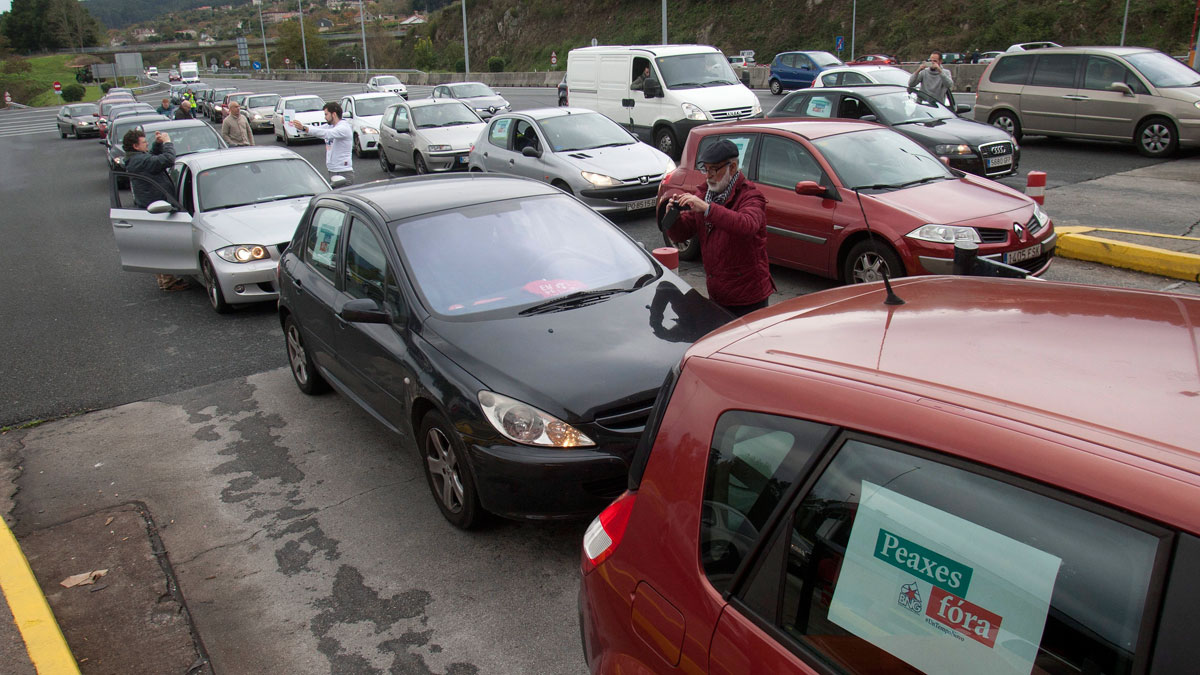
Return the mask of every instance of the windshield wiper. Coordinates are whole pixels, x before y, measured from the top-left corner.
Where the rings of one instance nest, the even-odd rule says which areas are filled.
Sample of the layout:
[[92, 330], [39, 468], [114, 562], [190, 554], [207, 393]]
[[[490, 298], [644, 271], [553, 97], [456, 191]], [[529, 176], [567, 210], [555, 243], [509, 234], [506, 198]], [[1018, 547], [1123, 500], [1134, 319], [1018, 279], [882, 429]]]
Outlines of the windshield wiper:
[[519, 312], [520, 317], [556, 311], [560, 311], [580, 307], [619, 294], [630, 292], [634, 289], [613, 289], [599, 289], [587, 291], [579, 291], [555, 298], [528, 308]]
[[633, 144], [633, 142], [613, 142], [615, 143], [610, 143], [593, 146], [586, 148], [580, 148], [583, 149], [588, 150], [611, 147], [620, 147]]
[[896, 186], [898, 188], [902, 188], [925, 183], [945, 178], [945, 176], [930, 176], [902, 183]]
[[293, 199], [303, 197], [311, 197], [313, 193], [301, 193], [301, 194], [274, 196], [259, 201], [258, 203], [262, 203]]
[[900, 189], [927, 182], [944, 178], [944, 176], [931, 176], [901, 183], [886, 183], [855, 186], [850, 189], [854, 190], [895, 189]]
[[223, 205], [209, 208], [205, 209], [205, 212], [210, 212], [220, 210], [235, 208], [251, 205], [258, 203], [257, 201], [249, 201], [251, 202], [238, 203]]
[[694, 87], [699, 86], [704, 86], [699, 82], [683, 82], [679, 83], [671, 83], [670, 86], [671, 88], [686, 87], [690, 86]]
[[471, 124], [476, 123], [468, 120], [456, 120], [449, 122], [445, 123], [440, 126], [448, 127], [462, 125]]

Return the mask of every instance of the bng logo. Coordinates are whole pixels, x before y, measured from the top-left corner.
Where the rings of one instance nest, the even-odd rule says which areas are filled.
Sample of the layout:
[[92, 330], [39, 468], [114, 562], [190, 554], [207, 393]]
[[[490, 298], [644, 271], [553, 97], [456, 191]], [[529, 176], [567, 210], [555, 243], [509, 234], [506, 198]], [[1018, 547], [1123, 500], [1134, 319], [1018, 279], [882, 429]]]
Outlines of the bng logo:
[[922, 609], [922, 601], [916, 580], [912, 582], [902, 585], [900, 591], [897, 603], [914, 613], [920, 614]]

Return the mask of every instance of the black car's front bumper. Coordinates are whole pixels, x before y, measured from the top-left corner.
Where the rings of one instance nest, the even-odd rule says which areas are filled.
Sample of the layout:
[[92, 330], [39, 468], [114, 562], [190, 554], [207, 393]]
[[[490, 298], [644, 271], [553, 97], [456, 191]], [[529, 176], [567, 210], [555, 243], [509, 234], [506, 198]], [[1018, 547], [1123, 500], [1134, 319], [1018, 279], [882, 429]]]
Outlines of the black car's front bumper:
[[[489, 446], [470, 444], [469, 448], [475, 481], [481, 504], [485, 510], [505, 517], [524, 519], [560, 519], [595, 516], [626, 488], [628, 465], [610, 446], [603, 450], [595, 448], [569, 449], [514, 446]], [[622, 454], [632, 455], [637, 438], [629, 438]]]

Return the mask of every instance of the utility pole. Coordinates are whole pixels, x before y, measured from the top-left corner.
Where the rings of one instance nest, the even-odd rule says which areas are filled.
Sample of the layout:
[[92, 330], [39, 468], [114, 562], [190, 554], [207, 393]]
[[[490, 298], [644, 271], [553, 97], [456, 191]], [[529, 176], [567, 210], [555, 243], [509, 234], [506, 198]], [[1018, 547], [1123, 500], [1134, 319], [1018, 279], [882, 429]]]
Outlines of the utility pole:
[[1130, 0], [1126, 0], [1123, 24], [1122, 25], [1122, 31], [1120, 41], [1120, 46], [1125, 46], [1126, 29], [1128, 18]]
[[362, 38], [364, 62], [364, 77], [369, 73], [369, 65], [367, 51], [367, 46], [365, 38], [365, 0], [360, 0], [360, 25], [362, 32]]
[[662, 11], [661, 44], [665, 45], [668, 44], [667, 14], [667, 0], [662, 0]]
[[267, 47], [267, 43], [265, 37], [265, 29], [262, 14], [262, 2], [259, 3], [260, 30], [262, 38], [266, 68], [267, 73], [270, 74], [270, 68], [269, 55]]
[[850, 61], [855, 60], [855, 48], [856, 26], [856, 10], [857, 0], [853, 0], [852, 7], [852, 25], [851, 38]]
[[464, 54], [465, 74], [469, 74], [470, 70], [469, 51], [469, 46], [467, 32], [466, 0], [461, 0], [462, 5], [463, 27], [464, 37], [463, 35], [464, 49]]
[[298, 0], [300, 29], [302, 38], [302, 47], [304, 54], [304, 60], [305, 72], [308, 73], [309, 69], [305, 33], [303, 23], [303, 13], [302, 0]]

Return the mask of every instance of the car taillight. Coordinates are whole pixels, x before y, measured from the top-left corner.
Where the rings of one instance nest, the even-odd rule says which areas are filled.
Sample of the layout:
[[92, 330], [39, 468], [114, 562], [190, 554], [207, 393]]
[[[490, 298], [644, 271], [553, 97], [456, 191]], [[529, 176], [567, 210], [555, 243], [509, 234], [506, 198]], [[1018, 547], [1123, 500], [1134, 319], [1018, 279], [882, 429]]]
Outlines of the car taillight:
[[669, 182], [673, 175], [678, 169], [665, 173], [661, 182], [665, 184]]
[[583, 543], [584, 554], [590, 564], [585, 573], [589, 573], [610, 557], [621, 542], [636, 500], [636, 493], [626, 491], [594, 519], [585, 532]]

